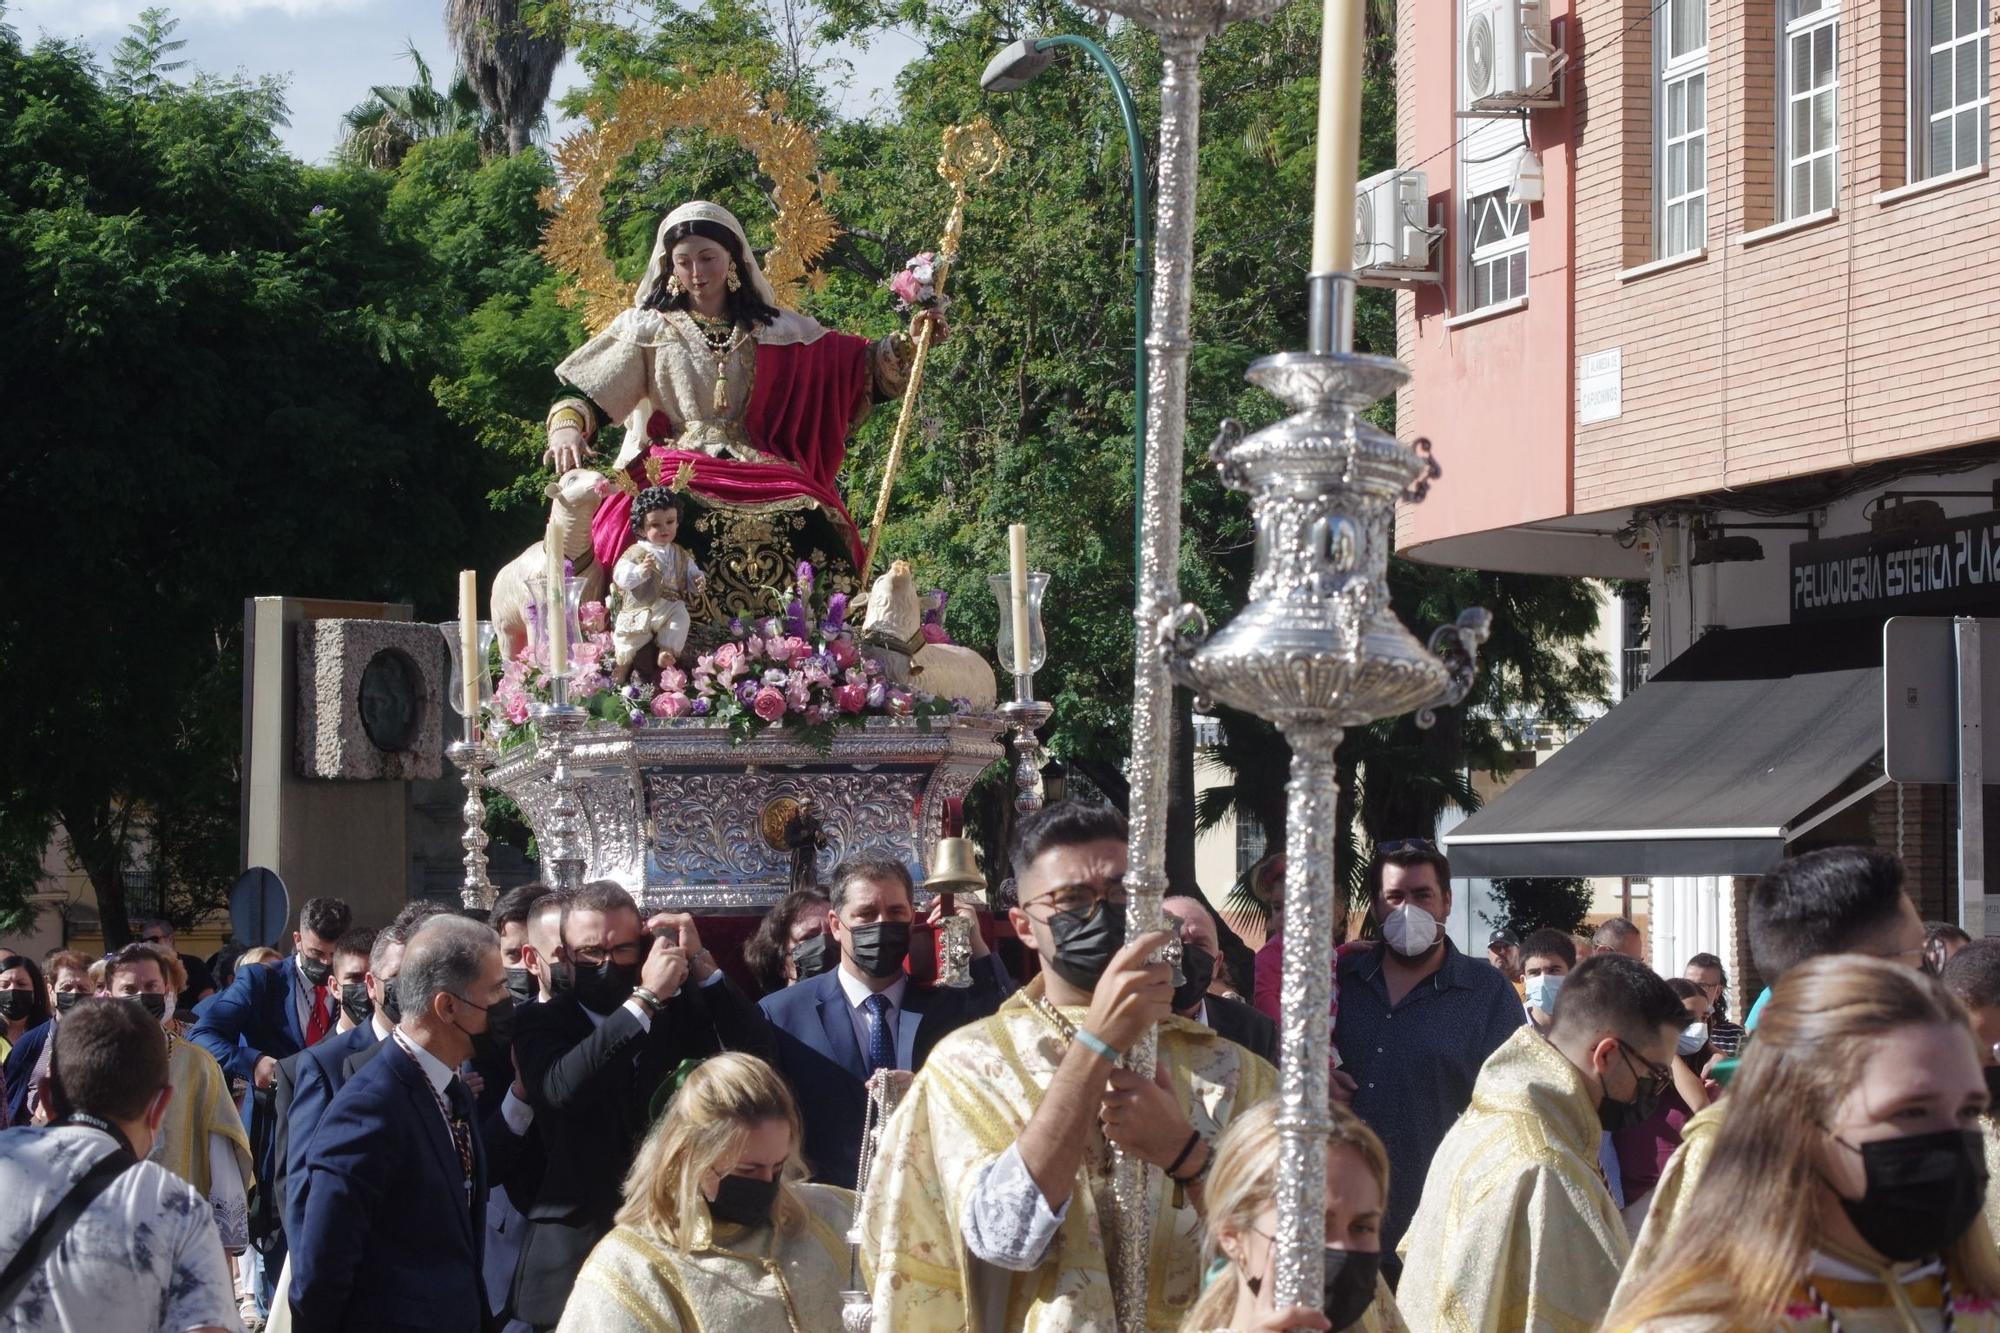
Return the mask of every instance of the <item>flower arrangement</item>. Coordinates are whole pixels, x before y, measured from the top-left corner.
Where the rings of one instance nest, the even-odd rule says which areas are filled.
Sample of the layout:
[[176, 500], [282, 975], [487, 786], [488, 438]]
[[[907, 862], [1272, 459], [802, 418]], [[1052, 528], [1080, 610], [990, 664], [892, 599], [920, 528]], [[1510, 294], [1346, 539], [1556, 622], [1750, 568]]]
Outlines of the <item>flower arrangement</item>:
[[[661, 670], [657, 685], [636, 681], [614, 688], [607, 670], [613, 653], [609, 615], [603, 602], [585, 603], [578, 616], [582, 637], [571, 645], [570, 701], [599, 720], [637, 729], [679, 723], [726, 726], [734, 744], [777, 726], [822, 749], [830, 749], [837, 727], [859, 725], [873, 715], [926, 720], [965, 711], [965, 700], [947, 700], [890, 682], [880, 662], [863, 657], [847, 619], [849, 597], [836, 593], [818, 602], [816, 574], [810, 562], [799, 562], [791, 588], [778, 599], [787, 612], [754, 622], [730, 621], [730, 639], [698, 657], [690, 671], [670, 663]], [[488, 733], [502, 752], [532, 737], [532, 706], [552, 700], [552, 683], [533, 636], [518, 658], [503, 664], [487, 717]]]
[[889, 285], [897, 300], [898, 309], [906, 312], [918, 309], [941, 309], [943, 304], [936, 287], [936, 255], [932, 252], [924, 252], [911, 257], [902, 269], [891, 278]]

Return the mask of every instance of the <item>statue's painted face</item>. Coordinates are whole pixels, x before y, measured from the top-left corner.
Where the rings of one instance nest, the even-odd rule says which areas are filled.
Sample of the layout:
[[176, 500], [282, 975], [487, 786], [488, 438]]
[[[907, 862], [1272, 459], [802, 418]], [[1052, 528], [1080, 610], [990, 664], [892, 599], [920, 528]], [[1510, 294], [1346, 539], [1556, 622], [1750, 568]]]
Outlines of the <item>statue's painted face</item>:
[[725, 284], [731, 262], [728, 252], [720, 243], [704, 237], [690, 236], [675, 243], [671, 253], [673, 273], [690, 295], [697, 307], [719, 306], [726, 290]]
[[657, 546], [672, 545], [678, 533], [679, 512], [672, 508], [649, 510], [642, 516], [639, 529], [641, 540]]

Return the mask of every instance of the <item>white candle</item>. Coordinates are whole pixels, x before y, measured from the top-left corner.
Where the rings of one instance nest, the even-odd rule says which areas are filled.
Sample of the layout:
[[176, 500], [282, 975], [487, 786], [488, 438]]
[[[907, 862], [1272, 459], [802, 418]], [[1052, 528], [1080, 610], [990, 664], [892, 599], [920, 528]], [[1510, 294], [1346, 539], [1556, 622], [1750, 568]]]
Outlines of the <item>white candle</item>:
[[564, 562], [560, 530], [551, 522], [545, 536], [547, 559], [546, 585], [548, 592], [544, 613], [548, 617], [547, 629], [549, 648], [548, 672], [553, 676], [568, 676], [566, 605], [564, 582]]
[[1025, 525], [1013, 524], [1009, 529], [1010, 567], [1010, 601], [1013, 648], [1012, 670], [1017, 675], [1028, 675], [1031, 670], [1028, 587], [1027, 538]]
[[486, 663], [478, 657], [477, 592], [477, 575], [475, 570], [462, 570], [459, 577], [459, 627], [463, 682], [463, 710], [466, 722], [466, 738], [469, 743], [476, 741], [480, 688]]
[[1322, 42], [1316, 154], [1315, 205], [1311, 273], [1348, 272], [1354, 268], [1355, 186], [1358, 177], [1363, 74], [1364, 0], [1325, 0]]

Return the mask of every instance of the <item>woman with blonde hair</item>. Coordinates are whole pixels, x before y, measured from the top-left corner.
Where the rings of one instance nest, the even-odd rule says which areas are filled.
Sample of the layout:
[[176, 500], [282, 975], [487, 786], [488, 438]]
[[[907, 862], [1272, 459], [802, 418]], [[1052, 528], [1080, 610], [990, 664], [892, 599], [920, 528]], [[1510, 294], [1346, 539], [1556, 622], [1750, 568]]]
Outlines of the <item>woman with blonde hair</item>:
[[605, 1330], [653, 1333], [815, 1333], [841, 1328], [841, 1290], [848, 1278], [849, 1252], [843, 1236], [853, 1211], [853, 1194], [837, 1187], [804, 1183], [807, 1172], [800, 1155], [801, 1119], [791, 1092], [778, 1071], [754, 1056], [725, 1052], [697, 1066], [646, 1138], [626, 1178], [617, 1224], [586, 1260], [558, 1325], [562, 1333]]
[[1787, 970], [1770, 997], [1733, 1085], [1711, 1160], [1649, 1267], [1627, 1272], [1604, 1327], [1658, 1333], [1765, 1333], [1869, 1333], [1876, 1331], [1990, 1333], [2000, 1327], [2000, 1257], [1980, 1211], [1987, 1183], [1978, 1123], [1989, 1099], [1967, 1013], [1933, 978], [1879, 958], [1832, 954]]
[[1331, 1330], [1335, 1333], [1407, 1333], [1407, 1328], [1379, 1271], [1382, 1215], [1388, 1195], [1389, 1158], [1377, 1135], [1344, 1105], [1332, 1104], [1326, 1156], [1324, 1295], [1319, 1307], [1275, 1308], [1273, 1276], [1278, 1158], [1277, 1098], [1270, 1098], [1238, 1115], [1219, 1138], [1205, 1188], [1207, 1234], [1204, 1252], [1211, 1262], [1209, 1281], [1181, 1325], [1181, 1333], [1280, 1333], [1284, 1330]]

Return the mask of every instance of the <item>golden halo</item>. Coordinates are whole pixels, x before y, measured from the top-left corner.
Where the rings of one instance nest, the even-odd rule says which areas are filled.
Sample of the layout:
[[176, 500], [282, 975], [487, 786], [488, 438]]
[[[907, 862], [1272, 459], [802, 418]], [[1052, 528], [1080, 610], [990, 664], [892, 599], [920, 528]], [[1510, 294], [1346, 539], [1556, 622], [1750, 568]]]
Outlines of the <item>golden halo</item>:
[[694, 87], [673, 88], [649, 80], [626, 85], [609, 115], [601, 102], [588, 108], [594, 128], [568, 135], [552, 153], [563, 189], [544, 189], [539, 203], [554, 214], [544, 232], [541, 254], [571, 279], [560, 297], [567, 304], [583, 303], [586, 326], [594, 335], [631, 304], [635, 286], [620, 281], [608, 255], [601, 219], [605, 187], [621, 162], [648, 138], [669, 136], [676, 129], [697, 128], [735, 139], [756, 156], [761, 171], [772, 183], [777, 210], [773, 246], [760, 263], [782, 306], [795, 306], [801, 284], [818, 291], [826, 277], [810, 266], [830, 249], [840, 229], [823, 200], [836, 186], [818, 173], [816, 135], [784, 117], [785, 98], [778, 92], [763, 106], [741, 75], [722, 72]]

